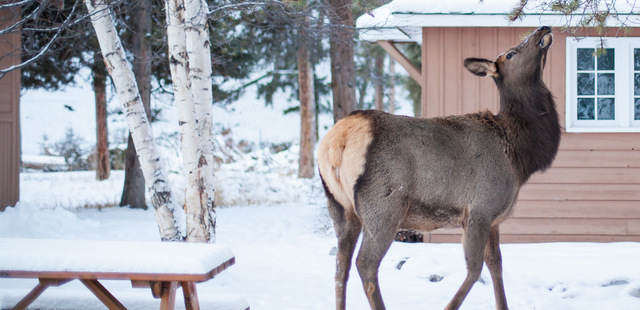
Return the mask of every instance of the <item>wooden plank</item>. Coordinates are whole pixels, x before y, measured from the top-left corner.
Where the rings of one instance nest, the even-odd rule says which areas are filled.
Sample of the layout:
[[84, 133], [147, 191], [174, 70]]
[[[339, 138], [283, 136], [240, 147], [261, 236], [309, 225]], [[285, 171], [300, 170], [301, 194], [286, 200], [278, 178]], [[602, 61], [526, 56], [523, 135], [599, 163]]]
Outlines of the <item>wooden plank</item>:
[[[496, 114], [499, 110], [499, 98], [497, 88], [492, 78], [484, 78], [476, 77], [479, 81], [479, 95], [477, 111], [487, 109]], [[498, 51], [497, 40], [498, 42], [497, 28], [493, 27], [482, 27], [476, 28], [478, 32], [480, 50], [478, 55], [469, 55], [469, 57], [475, 57], [489, 59], [495, 59], [501, 51]]]
[[83, 279], [79, 280], [110, 310], [126, 310], [126, 308], [103, 286], [96, 280]]
[[422, 99], [422, 117], [432, 117], [445, 115], [443, 105], [444, 100], [443, 87], [443, 79], [444, 69], [442, 60], [444, 51], [442, 46], [443, 28], [423, 28], [423, 41], [422, 74], [423, 78]]
[[640, 235], [640, 219], [630, 219], [628, 222], [628, 230], [629, 234], [635, 234]]
[[162, 298], [163, 291], [164, 285], [165, 282], [150, 281], [149, 284], [149, 288], [151, 289], [152, 295], [155, 298]]
[[640, 183], [640, 168], [552, 168], [544, 172], [534, 174], [527, 183], [533, 184], [536, 183], [557, 183], [562, 184], [566, 183], [595, 184], [636, 184]]
[[196, 286], [197, 285], [193, 282], [181, 282], [181, 286], [182, 286], [185, 305], [185, 309], [188, 310], [198, 310], [200, 309], [199, 304]]
[[640, 200], [640, 184], [547, 184], [525, 184], [521, 189], [519, 195], [519, 200], [550, 200], [555, 201], [570, 200], [619, 201], [636, 201]]
[[418, 85], [422, 85], [422, 75], [421, 70], [406, 57], [392, 42], [388, 41], [378, 41], [377, 43], [396, 61], [408, 72], [411, 77]]
[[624, 150], [629, 151], [636, 150], [640, 150], [640, 133], [564, 133], [561, 138], [560, 146], [560, 150], [610, 150]]
[[21, 310], [25, 309], [38, 297], [48, 288], [48, 285], [42, 283], [38, 283], [31, 291], [12, 308], [12, 310]]
[[426, 234], [424, 242], [431, 243], [461, 243], [462, 234], [438, 234], [436, 235], [429, 235], [428, 239]]
[[519, 200], [512, 215], [515, 218], [525, 218], [530, 217], [541, 218], [545, 217], [550, 218], [608, 218], [613, 219], [617, 218], [626, 219], [636, 218], [640, 219], [640, 202], [636, 201], [546, 201], [542, 200], [536, 201]]
[[[556, 235], [640, 235], [640, 219], [611, 219], [589, 218], [509, 218], [499, 225], [501, 234], [510, 235], [541, 235], [543, 234]], [[459, 228], [453, 229], [440, 229], [428, 233], [432, 236], [437, 235], [461, 235], [463, 230]]]
[[175, 306], [175, 301], [177, 285], [178, 283], [174, 281], [168, 282], [162, 282], [162, 292], [160, 310], [174, 310]]
[[640, 168], [640, 150], [631, 151], [599, 150], [561, 150], [558, 153], [552, 165], [553, 168], [560, 167], [571, 168], [594, 168], [598, 167], [607, 168], [621, 168], [625, 167], [632, 168]]
[[481, 28], [470, 27], [461, 29], [461, 53], [462, 53], [459, 66], [460, 66], [459, 70], [461, 71], [461, 85], [463, 90], [461, 93], [462, 113], [472, 113], [480, 110], [479, 106], [480, 94], [480, 84], [481, 78], [469, 72], [463, 65], [463, 59], [469, 57], [480, 57], [479, 30]]
[[[509, 243], [535, 243], [558, 242], [640, 242], [640, 235], [546, 235], [520, 235], [502, 234], [501, 232], [500, 241], [502, 244]], [[461, 234], [433, 235], [432, 237], [430, 243], [461, 243]]]
[[530, 243], [553, 242], [640, 242], [640, 235], [505, 235], [500, 235], [501, 243]]
[[560, 126], [565, 129], [566, 97], [566, 64], [565, 66], [566, 59], [565, 55], [566, 47], [566, 38], [567, 34], [561, 31], [554, 31], [554, 43], [547, 55], [547, 62], [544, 71], [549, 73], [549, 78], [544, 81], [554, 96], [559, 116]]
[[631, 220], [623, 219], [573, 219], [551, 218], [509, 218], [500, 225], [500, 232], [506, 234], [561, 234], [574, 235], [578, 234], [583, 235], [622, 235], [635, 234], [629, 232], [629, 225]]
[[460, 53], [460, 43], [459, 39], [460, 35], [460, 28], [444, 28], [443, 33], [442, 50], [441, 54], [443, 58], [441, 58], [443, 65], [441, 78], [443, 79], [443, 95], [444, 115], [453, 115], [462, 114], [460, 107], [461, 79], [461, 67], [462, 65]]

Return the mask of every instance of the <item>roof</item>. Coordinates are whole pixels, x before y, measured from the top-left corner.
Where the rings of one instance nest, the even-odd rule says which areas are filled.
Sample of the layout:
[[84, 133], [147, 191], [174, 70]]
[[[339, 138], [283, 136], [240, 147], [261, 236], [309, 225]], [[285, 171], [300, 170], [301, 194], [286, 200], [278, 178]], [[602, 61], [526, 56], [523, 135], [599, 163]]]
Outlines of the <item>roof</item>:
[[[509, 21], [507, 16], [519, 2], [518, 0], [461, 0], [428, 1], [420, 0], [395, 0], [371, 11], [359, 17], [356, 22], [361, 39], [367, 41], [388, 40], [402, 42], [421, 42], [422, 34], [421, 27], [538, 27], [544, 25], [555, 27], [574, 26], [579, 22], [581, 13], [573, 17], [566, 16], [561, 13], [542, 8], [541, 3], [549, 1], [530, 0], [525, 8], [525, 15], [513, 22]], [[640, 24], [640, 2], [637, 9], [634, 0], [628, 1], [616, 1], [615, 6], [611, 11], [617, 13], [618, 18], [632, 24]], [[612, 17], [606, 22], [610, 26], [619, 26], [621, 22]], [[600, 5], [606, 5], [603, 0]]]

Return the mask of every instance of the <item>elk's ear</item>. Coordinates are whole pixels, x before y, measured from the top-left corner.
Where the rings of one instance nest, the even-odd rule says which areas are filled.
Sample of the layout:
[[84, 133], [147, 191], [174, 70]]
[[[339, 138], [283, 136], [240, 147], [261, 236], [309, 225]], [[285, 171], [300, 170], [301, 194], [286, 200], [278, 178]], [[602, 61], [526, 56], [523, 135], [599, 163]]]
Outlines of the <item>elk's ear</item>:
[[472, 73], [478, 76], [486, 76], [497, 77], [498, 75], [497, 68], [495, 62], [488, 60], [484, 59], [472, 58], [467, 58], [464, 62], [464, 66]]

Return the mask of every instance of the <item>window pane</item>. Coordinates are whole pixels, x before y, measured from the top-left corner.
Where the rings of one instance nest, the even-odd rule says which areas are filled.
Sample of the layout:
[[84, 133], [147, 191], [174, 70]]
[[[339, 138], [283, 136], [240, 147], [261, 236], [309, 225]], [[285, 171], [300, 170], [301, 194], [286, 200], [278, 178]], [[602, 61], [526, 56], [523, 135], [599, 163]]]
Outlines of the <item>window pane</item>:
[[582, 48], [578, 48], [577, 51], [577, 69], [580, 70], [594, 70], [595, 68], [594, 63], [594, 59], [593, 55], [594, 53], [594, 49]]
[[634, 109], [634, 120], [640, 120], [640, 98], [635, 98]]
[[615, 59], [614, 55], [615, 55], [614, 49], [604, 49], [604, 54], [601, 55], [597, 57], [597, 70], [615, 70], [614, 59]]
[[578, 73], [577, 76], [577, 94], [580, 95], [594, 95], [595, 93], [595, 75], [592, 73]]
[[640, 71], [640, 49], [636, 49], [638, 48], [634, 49], [634, 70], [639, 71]]
[[598, 120], [614, 120], [615, 118], [615, 99], [613, 98], [598, 98]]
[[578, 120], [594, 120], [595, 118], [595, 109], [594, 107], [595, 103], [595, 99], [593, 98], [578, 98]]
[[613, 73], [607, 73], [603, 74], [599, 73], [598, 76], [598, 92], [597, 90], [598, 95], [615, 95], [615, 77]]
[[637, 74], [634, 74], [634, 94], [636, 95], [640, 95], [640, 75], [639, 73], [635, 73]]

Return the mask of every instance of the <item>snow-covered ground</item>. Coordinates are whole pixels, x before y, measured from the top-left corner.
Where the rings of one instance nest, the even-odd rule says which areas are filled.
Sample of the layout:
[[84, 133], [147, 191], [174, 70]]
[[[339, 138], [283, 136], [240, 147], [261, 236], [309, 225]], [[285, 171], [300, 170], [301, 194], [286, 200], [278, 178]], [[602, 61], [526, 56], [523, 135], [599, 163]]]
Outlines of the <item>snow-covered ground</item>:
[[[283, 177], [290, 185], [288, 189], [278, 191], [283, 203], [218, 207], [218, 241], [232, 249], [236, 256], [236, 264], [211, 281], [197, 285], [202, 308], [209, 309], [220, 299], [246, 298], [252, 309], [332, 309], [334, 304], [333, 278], [335, 259], [330, 253], [336, 243], [320, 190], [292, 177]], [[548, 243], [544, 244], [507, 244], [502, 246], [506, 290], [511, 309], [640, 309], [640, 243]], [[153, 212], [116, 207], [98, 208], [74, 208], [75, 205], [109, 204], [111, 196], [118, 197], [122, 180], [119, 171], [108, 181], [94, 182], [92, 172], [57, 172], [22, 174], [22, 199], [16, 208], [10, 208], [0, 215], [0, 237], [48, 238], [97, 240], [156, 241], [159, 236]], [[461, 246], [457, 244], [412, 244], [394, 243], [380, 266], [380, 279], [384, 297], [389, 309], [443, 309], [465, 277], [465, 266]], [[98, 300], [80, 283], [71, 282], [60, 287], [48, 289], [33, 306], [40, 309], [103, 309]], [[159, 304], [146, 289], [132, 289], [127, 281], [105, 281], [105, 285], [130, 309], [149, 309]], [[492, 309], [494, 304], [490, 277], [485, 267], [481, 282], [474, 286], [462, 309]], [[36, 284], [35, 280], [0, 279], [0, 308], [10, 307]], [[354, 266], [348, 288], [348, 309], [367, 309], [367, 302]], [[247, 177], [257, 182], [265, 176], [250, 172]], [[75, 195], [63, 195], [55, 189], [58, 185], [66, 187], [65, 192]], [[298, 191], [307, 191], [312, 199], [300, 197]], [[438, 282], [432, 282], [434, 274], [443, 278]], [[261, 189], [266, 190], [269, 185], [265, 182]], [[178, 304], [182, 299], [178, 291]]]
[[[298, 127], [297, 114], [282, 115], [282, 110], [294, 104], [281, 99], [271, 107], [266, 107], [250, 93], [227, 109], [217, 108], [216, 115], [222, 127], [231, 128], [236, 141], [243, 139], [251, 142], [292, 143], [288, 151], [273, 154], [264, 149], [257, 149], [232, 164], [223, 165], [217, 173], [218, 213], [217, 234], [219, 243], [229, 246], [236, 255], [236, 264], [209, 282], [197, 284], [202, 309], [211, 309], [225, 302], [245, 298], [253, 310], [308, 309], [334, 309], [334, 280], [335, 256], [331, 254], [336, 243], [319, 179], [303, 180], [296, 178]], [[616, 309], [629, 310], [640, 309], [640, 243], [577, 243], [509, 244], [502, 246], [507, 299], [512, 309]], [[123, 179], [123, 171], [113, 171], [109, 181], [96, 182], [94, 172], [21, 173], [21, 202], [0, 214], [0, 237], [47, 238], [88, 240], [158, 241], [159, 235], [153, 211], [114, 207], [119, 202]], [[458, 288], [467, 273], [460, 244], [412, 244], [394, 243], [380, 266], [380, 279], [383, 295], [389, 309], [443, 309]], [[84, 87], [68, 88], [63, 93], [25, 92], [22, 101], [22, 142], [24, 155], [41, 155], [42, 134], [46, 134], [50, 142], [60, 139], [69, 126], [90, 145], [94, 141], [93, 104], [93, 94]], [[33, 309], [105, 309], [80, 282], [75, 281], [46, 291], [33, 305]], [[152, 309], [160, 304], [146, 289], [134, 289], [125, 281], [105, 281], [105, 286], [130, 309]], [[35, 285], [38, 281], [0, 278], [0, 309], [11, 307]], [[486, 267], [480, 283], [476, 284], [461, 309], [494, 309], [493, 290]], [[347, 308], [352, 309], [369, 309], [355, 266], [348, 287]], [[163, 119], [153, 127], [160, 140], [170, 136], [176, 126], [170, 108], [162, 113]], [[111, 144], [125, 141], [121, 116], [111, 115], [109, 124]], [[171, 143], [164, 148], [170, 164], [172, 180], [179, 196], [181, 183]], [[332, 118], [325, 114], [320, 131], [325, 131]], [[177, 305], [182, 302], [180, 290], [177, 295]]]

